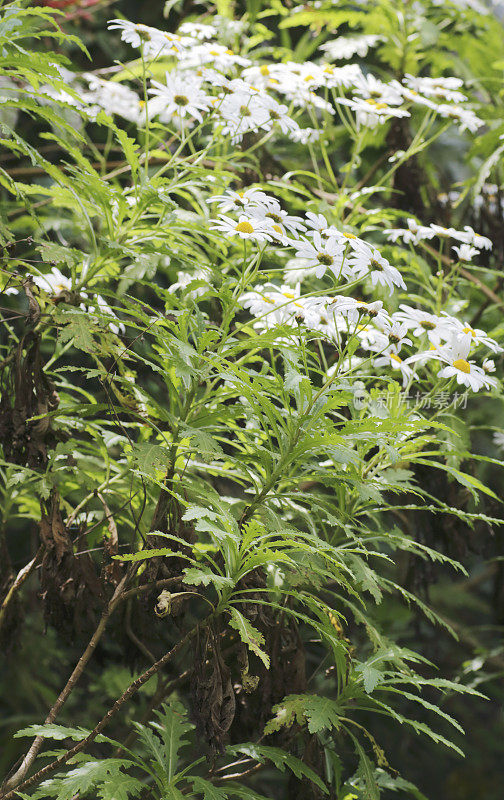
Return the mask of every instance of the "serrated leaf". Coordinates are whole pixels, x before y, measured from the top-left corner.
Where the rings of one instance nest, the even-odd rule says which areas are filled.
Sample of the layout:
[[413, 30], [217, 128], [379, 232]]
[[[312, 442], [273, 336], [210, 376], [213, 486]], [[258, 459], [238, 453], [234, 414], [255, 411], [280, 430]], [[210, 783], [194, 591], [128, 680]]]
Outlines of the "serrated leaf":
[[364, 688], [367, 694], [372, 693], [383, 677], [380, 671], [367, 664], [362, 664], [357, 667], [357, 671], [362, 673]]
[[279, 748], [250, 743], [239, 744], [228, 747], [228, 752], [246, 755], [262, 763], [266, 760], [270, 760], [277, 768], [284, 772], [286, 768], [290, 769], [296, 777], [300, 778], [305, 777], [314, 783], [326, 794], [328, 793], [327, 788], [321, 778], [309, 767], [301, 760]]
[[[134, 764], [130, 761], [123, 759], [103, 759], [99, 761], [91, 760], [85, 762], [63, 774], [59, 774], [48, 780], [43, 782], [32, 796], [33, 800], [40, 798], [54, 797], [58, 800], [71, 800], [77, 795], [84, 795], [92, 790], [96, 796], [105, 800], [125, 800], [129, 797], [138, 795], [143, 787], [143, 782], [126, 774], [122, 770]], [[114, 785], [119, 787], [120, 794], [114, 796]]]
[[146, 442], [142, 442], [133, 444], [133, 457], [136, 465], [142, 473], [150, 476], [155, 477], [156, 471], [164, 467], [168, 467], [170, 463], [169, 451], [158, 444], [153, 444]]
[[217, 589], [221, 589], [226, 586], [233, 587], [235, 582], [229, 577], [223, 576], [215, 573], [206, 566], [199, 568], [193, 567], [187, 568], [183, 571], [185, 576], [183, 582], [189, 585], [199, 585], [208, 586], [211, 582]]
[[200, 777], [191, 778], [191, 780], [194, 792], [196, 792], [203, 795], [203, 800], [227, 800], [228, 794], [223, 790], [206, 780]]
[[234, 607], [232, 606], [228, 609], [231, 616], [230, 626], [237, 630], [243, 643], [245, 643], [255, 655], [259, 657], [268, 670], [270, 665], [270, 660], [268, 655], [261, 649], [265, 641], [263, 636], [249, 621], [245, 616]]

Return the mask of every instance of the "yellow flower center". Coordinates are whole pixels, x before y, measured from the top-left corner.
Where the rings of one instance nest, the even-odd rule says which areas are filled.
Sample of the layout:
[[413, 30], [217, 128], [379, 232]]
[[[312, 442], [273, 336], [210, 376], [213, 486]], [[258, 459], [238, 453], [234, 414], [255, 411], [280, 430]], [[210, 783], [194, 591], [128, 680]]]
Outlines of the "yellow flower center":
[[246, 221], [242, 221], [234, 228], [237, 232], [250, 234], [254, 232], [254, 229], [250, 222]]
[[366, 102], [378, 110], [386, 109], [388, 104], [384, 103], [380, 103], [375, 100], [371, 98], [366, 98]]
[[260, 68], [260, 73], [264, 76], [266, 76], [270, 74], [269, 71], [269, 69], [267, 65], [262, 65]]
[[283, 231], [280, 225], [275, 224], [272, 226], [274, 230], [278, 233], [282, 235], [283, 233]]
[[283, 296], [284, 296], [289, 299], [295, 299], [295, 295], [291, 293], [285, 292], [283, 292]]
[[400, 357], [393, 353], [390, 353], [390, 358], [397, 362], [398, 364], [402, 363], [402, 359]]
[[453, 366], [460, 371], [467, 374], [470, 373], [471, 368], [469, 362], [463, 359], [457, 359], [453, 362]]
[[470, 336], [475, 336], [476, 334], [475, 330], [470, 327], [471, 326], [467, 326], [463, 328], [463, 333], [469, 333], [472, 335]]
[[351, 233], [343, 233], [343, 237], [344, 236], [349, 239], [355, 239], [357, 238], [356, 235], [355, 235]]

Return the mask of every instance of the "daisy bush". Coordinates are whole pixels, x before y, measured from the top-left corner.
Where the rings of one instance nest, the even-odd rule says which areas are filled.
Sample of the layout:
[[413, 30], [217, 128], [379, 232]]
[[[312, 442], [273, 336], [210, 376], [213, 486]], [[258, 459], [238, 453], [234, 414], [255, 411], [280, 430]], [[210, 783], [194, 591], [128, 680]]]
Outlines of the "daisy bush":
[[[421, 774], [438, 752], [463, 753], [465, 734], [450, 708], [483, 702], [472, 670], [437, 670], [437, 657], [415, 646], [414, 626], [427, 626], [433, 636], [458, 636], [457, 624], [426, 595], [425, 574], [450, 586], [469, 565], [437, 531], [496, 532], [502, 515], [495, 477], [503, 452], [501, 381], [504, 332], [502, 190], [502, 27], [483, 5], [400, 0], [185, 5], [169, 2], [155, 24], [123, 17], [121, 4], [100, 9], [118, 17], [96, 22], [107, 64], [90, 44], [91, 9], [4, 2], [0, 12], [1, 239], [2, 253], [0, 636], [10, 683], [20, 668], [40, 688], [22, 693], [20, 710], [9, 712], [1, 798], [220, 799], [425, 797]], [[395, 726], [422, 755], [419, 771], [400, 771]]]

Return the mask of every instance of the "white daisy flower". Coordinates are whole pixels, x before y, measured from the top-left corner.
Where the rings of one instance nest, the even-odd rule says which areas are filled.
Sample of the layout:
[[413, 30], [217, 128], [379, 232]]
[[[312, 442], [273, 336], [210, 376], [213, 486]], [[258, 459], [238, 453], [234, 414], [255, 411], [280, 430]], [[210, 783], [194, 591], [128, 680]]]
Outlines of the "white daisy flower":
[[[40, 289], [53, 296], [57, 296], [64, 292], [71, 292], [73, 286], [72, 279], [64, 275], [57, 267], [53, 267], [49, 273], [36, 275], [32, 276], [34, 284]], [[94, 307], [100, 312], [108, 317], [117, 318], [107, 302], [101, 295], [95, 295], [90, 299], [87, 293], [80, 291], [79, 296], [87, 302], [80, 303], [79, 307], [85, 311]], [[118, 321], [109, 323], [109, 327], [112, 332], [116, 334], [125, 333], [125, 326]], [[18, 294], [20, 290], [15, 287], [11, 287], [4, 292], [7, 294]], [[87, 271], [84, 268], [82, 275]]]
[[496, 431], [498, 432], [494, 432], [493, 439], [494, 444], [501, 449], [504, 450], [504, 432]]
[[121, 32], [121, 40], [135, 48], [140, 48], [143, 44], [144, 51], [144, 55], [149, 56], [159, 51], [163, 45], [163, 33], [159, 30], [146, 25], [134, 23], [127, 20], [115, 19], [108, 23], [108, 30], [117, 30]]
[[185, 22], [181, 24], [178, 30], [180, 34], [189, 36], [203, 40], [214, 38], [216, 31], [212, 25], [194, 22]]
[[230, 49], [223, 45], [212, 42], [204, 42], [185, 51], [180, 65], [186, 69], [202, 66], [207, 64], [211, 64], [218, 70], [225, 72], [236, 66], [246, 67], [250, 66], [251, 62], [248, 58], [237, 55]]
[[311, 298], [300, 298], [300, 286], [293, 287], [285, 285], [266, 284], [257, 286], [252, 290], [240, 296], [240, 303], [249, 311], [252, 316], [260, 318], [260, 326], [268, 328], [285, 323], [305, 320], [309, 311], [309, 305], [306, 301]]
[[406, 286], [400, 272], [394, 267], [381, 255], [377, 249], [369, 245], [365, 244], [358, 247], [354, 247], [348, 257], [348, 267], [352, 275], [356, 279], [362, 279], [368, 275], [373, 286], [380, 285], [387, 286], [392, 293], [395, 285], [406, 290]]
[[223, 233], [234, 236], [238, 236], [242, 239], [251, 239], [259, 242], [272, 240], [270, 226], [262, 220], [257, 218], [241, 215], [237, 221], [225, 215], [222, 215], [218, 220], [211, 220], [215, 225], [211, 226], [211, 230], [217, 230]]
[[436, 348], [425, 353], [419, 353], [407, 359], [407, 363], [432, 359], [440, 361], [446, 365], [438, 373], [440, 377], [450, 378], [455, 377], [458, 384], [466, 386], [474, 391], [478, 391], [482, 388], [491, 388], [497, 386], [497, 381], [486, 374], [484, 370], [473, 362], [468, 360], [471, 343], [471, 334], [466, 334], [452, 336], [448, 344], [442, 347]]
[[330, 58], [336, 60], [346, 60], [351, 58], [355, 55], [362, 57], [366, 55], [369, 49], [373, 47], [379, 42], [383, 41], [383, 37], [378, 35], [363, 35], [352, 37], [339, 37], [323, 44], [320, 49], [327, 53]]
[[486, 332], [480, 329], [473, 329], [468, 322], [461, 321], [456, 318], [449, 315], [445, 312], [442, 312], [442, 318], [446, 320], [446, 324], [452, 335], [469, 335], [472, 344], [485, 346], [493, 352], [497, 353], [502, 352], [503, 348], [493, 339], [486, 334]]
[[82, 78], [88, 82], [89, 90], [82, 92], [82, 98], [89, 104], [96, 106], [91, 112], [94, 117], [100, 108], [111, 116], [115, 114], [127, 120], [138, 124], [145, 115], [142, 111], [142, 105], [137, 93], [122, 83], [102, 79], [90, 73], [83, 73]]
[[457, 255], [459, 261], [466, 262], [471, 262], [475, 256], [480, 255], [480, 250], [468, 244], [462, 244], [459, 246], [453, 246], [452, 249]]
[[313, 128], [298, 128], [290, 133], [290, 137], [292, 141], [300, 143], [304, 145], [318, 141], [322, 135], [321, 131]]
[[457, 231], [452, 227], [448, 228], [432, 223], [429, 226], [434, 235], [438, 236], [440, 238], [456, 238]]
[[495, 363], [493, 359], [483, 359], [485, 360], [481, 363], [483, 368], [486, 373], [492, 373], [496, 371]]
[[225, 95], [218, 106], [217, 111], [224, 123], [222, 131], [223, 135], [230, 135], [232, 143], [239, 143], [248, 131], [256, 131], [270, 122], [270, 115], [263, 102], [261, 97], [256, 94], [238, 92], [230, 95]]
[[318, 231], [324, 239], [331, 235], [335, 235], [339, 234], [338, 229], [334, 226], [329, 225], [324, 215], [311, 212], [306, 212], [306, 225], [310, 231]]
[[[109, 305], [101, 295], [96, 295], [94, 299], [98, 308], [99, 312], [109, 317], [117, 319], [115, 314]], [[112, 333], [119, 335], [120, 333], [124, 334], [126, 331], [125, 325], [119, 321], [115, 322], [109, 321], [108, 326]], [[81, 293], [82, 297], [86, 297], [86, 294]], [[81, 308], [86, 307], [82, 303]]]
[[187, 296], [192, 299], [195, 299], [205, 294], [208, 291], [210, 271], [206, 269], [197, 269], [192, 273], [181, 271], [177, 271], [177, 281], [168, 288], [169, 293], [175, 293], [180, 290], [184, 290], [188, 285], [194, 281], [204, 281], [208, 285], [197, 287], [188, 292]]
[[481, 249], [491, 250], [493, 246], [492, 242], [489, 238], [476, 233], [471, 226], [464, 226], [464, 231], [456, 231], [456, 238], [465, 243]]
[[362, 69], [356, 64], [348, 64], [340, 67], [336, 67], [330, 64], [327, 64], [323, 67], [322, 74], [324, 81], [324, 85], [328, 88], [340, 89], [353, 87], [357, 85], [363, 76]]
[[362, 74], [359, 80], [354, 87], [354, 91], [359, 95], [368, 100], [372, 100], [377, 103], [382, 103], [394, 106], [402, 104], [403, 100], [401, 92], [396, 89], [393, 84], [382, 82], [374, 76], [370, 74], [364, 75]]
[[432, 97], [437, 101], [449, 101], [455, 103], [460, 103], [468, 98], [458, 90], [464, 85], [462, 80], [454, 77], [442, 78], [435, 78], [417, 77], [407, 74], [404, 80], [406, 86], [418, 93], [427, 97]]
[[475, 113], [472, 110], [455, 105], [441, 104], [436, 109], [437, 113], [446, 118], [452, 119], [458, 123], [459, 130], [462, 132], [468, 130], [473, 133], [479, 130], [484, 124], [483, 120], [477, 117]]
[[432, 239], [436, 233], [429, 227], [420, 225], [412, 218], [407, 218], [407, 228], [403, 229], [399, 228], [395, 229], [387, 229], [383, 231], [386, 234], [389, 241], [395, 242], [402, 239], [405, 244], [412, 243], [417, 243], [425, 239]]
[[380, 328], [384, 328], [391, 323], [390, 315], [383, 307], [383, 301], [376, 301], [368, 303], [351, 297], [341, 296], [336, 296], [327, 307], [333, 314], [339, 314], [347, 318], [349, 322], [354, 325], [360, 322], [365, 317], [371, 319]]
[[242, 191], [227, 190], [224, 195], [217, 195], [208, 199], [207, 203], [217, 203], [219, 208], [224, 212], [231, 210], [238, 212], [249, 211], [256, 209], [264, 213], [271, 212], [278, 213], [281, 208], [280, 204], [277, 199], [256, 188], [249, 188]]
[[285, 135], [291, 134], [299, 129], [298, 123], [289, 116], [287, 106], [279, 103], [273, 98], [267, 95], [262, 95], [261, 100], [262, 104], [269, 116], [268, 120], [261, 126], [268, 131], [275, 123]]
[[394, 319], [400, 322], [404, 322], [412, 332], [415, 337], [419, 337], [426, 333], [430, 342], [437, 346], [444, 339], [450, 336], [452, 332], [445, 318], [442, 318], [421, 309], [417, 309], [405, 304], [400, 304], [400, 310], [394, 314]]
[[49, 273], [32, 276], [35, 285], [48, 293], [55, 295], [65, 291], [72, 291], [72, 279], [66, 276], [57, 268], [53, 267]]
[[382, 354], [373, 360], [373, 365], [376, 367], [387, 367], [400, 370], [402, 378], [403, 386], [406, 386], [409, 381], [414, 374], [413, 369], [398, 354], [394, 348], [390, 347]]
[[203, 122], [202, 112], [207, 111], [212, 99], [201, 89], [201, 82], [194, 77], [180, 74], [167, 72], [164, 84], [152, 79], [149, 94], [155, 97], [156, 108], [162, 113], [171, 116], [175, 114], [183, 118], [187, 117], [195, 117], [199, 122]]
[[372, 98], [357, 98], [349, 99], [338, 96], [337, 101], [341, 104], [350, 107], [356, 114], [357, 124], [366, 127], [373, 128], [380, 124], [385, 122], [392, 117], [409, 117], [410, 113], [407, 110], [388, 105], [387, 103], [377, 101]]
[[284, 272], [284, 279], [287, 284], [292, 285], [303, 282], [308, 277], [315, 276], [316, 267], [308, 266], [309, 262], [307, 259], [299, 258], [292, 258], [287, 261]]
[[250, 207], [250, 214], [263, 220], [270, 225], [277, 235], [284, 238], [288, 244], [287, 232], [297, 240], [299, 237], [299, 232], [305, 232], [306, 228], [301, 217], [290, 215], [284, 210], [279, 207], [272, 209], [266, 209], [260, 206]]
[[315, 274], [317, 278], [322, 278], [328, 268], [336, 277], [340, 274], [343, 264], [344, 245], [334, 237], [322, 238], [320, 231], [314, 231], [312, 241], [301, 241], [294, 243], [297, 249], [296, 256], [306, 260], [308, 266], [316, 267]]
[[398, 350], [404, 345], [412, 345], [412, 341], [406, 335], [408, 331], [408, 324], [403, 321], [399, 320], [393, 315], [382, 329], [382, 335], [386, 336], [389, 344]]

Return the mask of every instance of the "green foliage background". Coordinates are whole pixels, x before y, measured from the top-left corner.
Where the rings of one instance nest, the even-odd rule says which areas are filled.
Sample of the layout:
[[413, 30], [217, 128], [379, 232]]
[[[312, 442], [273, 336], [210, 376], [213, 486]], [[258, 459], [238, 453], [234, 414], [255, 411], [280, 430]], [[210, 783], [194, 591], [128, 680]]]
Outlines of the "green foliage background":
[[[88, 502], [90, 534], [76, 539], [114, 588], [112, 548], [105, 566], [98, 561], [110, 533], [100, 492], [112, 488], [106, 500], [118, 528], [123, 570], [147, 553], [137, 551], [148, 532], [161, 531], [150, 543], [152, 580], [173, 579], [158, 562], [174, 552], [179, 570], [190, 569], [184, 589], [197, 590], [165, 619], [152, 614], [157, 594], [145, 591], [145, 603], [130, 599], [116, 613], [81, 679], [48, 735], [47, 749], [58, 755], [58, 741], [83, 737], [135, 678], [209, 612], [226, 614], [212, 634], [227, 630], [235, 681], [255, 674], [264, 682], [270, 661], [261, 624], [262, 589], [245, 577], [269, 564], [268, 587], [273, 593], [279, 572], [286, 571], [297, 602], [288, 634], [295, 640], [302, 628], [310, 695], [296, 689], [296, 663], [288, 663], [292, 688], [286, 702], [271, 688], [266, 743], [252, 738], [260, 703], [238, 715], [227, 754], [232, 762], [248, 756], [269, 764], [246, 783], [228, 783], [229, 797], [315, 798], [321, 772], [334, 778], [331, 798], [409, 797], [454, 800], [500, 800], [503, 780], [504, 554], [501, 530], [503, 483], [500, 455], [490, 434], [504, 426], [501, 398], [472, 396], [464, 412], [425, 425], [413, 419], [398, 399], [391, 418], [382, 421], [336, 417], [349, 401], [349, 387], [321, 387], [314, 359], [307, 376], [298, 354], [275, 350], [273, 374], [261, 369], [256, 355], [277, 347], [270, 333], [255, 334], [245, 315], [238, 321], [248, 338], [238, 341], [219, 303], [229, 302], [235, 287], [215, 270], [214, 288], [205, 296], [215, 324], [207, 326], [199, 311], [175, 309], [168, 288], [185, 262], [225, 263], [228, 255], [216, 236], [206, 238], [193, 222], [202, 205], [198, 187], [208, 171], [202, 166], [141, 186], [134, 214], [122, 200], [123, 183], [102, 178], [124, 161], [139, 183], [142, 169], [132, 131], [103, 117], [95, 128], [105, 149], [93, 153], [85, 135], [60, 115], [20, 97], [23, 125], [5, 145], [17, 159], [2, 165], [4, 256], [22, 275], [34, 263], [56, 264], [76, 275], [81, 252], [93, 252], [99, 291], [126, 318], [135, 353], [133, 366], [98, 311], [91, 319], [70, 296], [56, 306], [41, 299], [39, 313], [50, 318], [41, 346], [47, 374], [57, 383], [60, 402], [54, 440], [46, 439], [48, 468], [12, 466], [4, 451], [2, 494], [3, 545], [15, 572], [37, 553], [40, 514], [51, 515], [51, 493], [57, 489], [67, 514]], [[404, 213], [423, 213], [423, 221], [448, 225], [463, 220], [494, 239], [493, 261], [476, 274], [502, 298], [503, 224], [486, 210], [471, 217], [470, 199], [478, 183], [502, 180], [502, 91], [504, 36], [500, 23], [491, 16], [431, 3], [418, 37], [406, 45], [397, 19], [401, 4], [386, 0], [358, 5], [255, 3], [222, 4], [217, 11], [255, 21], [258, 47], [264, 25], [264, 49], [270, 58], [290, 47], [300, 60], [309, 59], [329, 31], [379, 33], [391, 38], [365, 61], [370, 70], [391, 76], [424, 70], [462, 76], [480, 99], [488, 128], [472, 140], [447, 129], [417, 162], [422, 184], [412, 188], [412, 209], [383, 200], [383, 213], [391, 224]], [[87, 760], [29, 796], [71, 798], [86, 790], [86, 769], [94, 776], [89, 788], [105, 800], [141, 796], [148, 775], [162, 798], [184, 797], [170, 779], [193, 761], [184, 793], [216, 800], [228, 796], [203, 775], [207, 747], [187, 716], [192, 686], [181, 679], [172, 701], [158, 710], [154, 729], [146, 726], [150, 708], [190, 665], [182, 655], [121, 711]], [[31, 577], [5, 638], [0, 677], [0, 771], [4, 774], [23, 753], [66, 680], [99, 616], [104, 598], [89, 583], [66, 618], [43, 608], [37, 581]], [[102, 67], [131, 60], [131, 51], [105, 25], [112, 15], [175, 31], [180, 21], [204, 13], [207, 6], [175, 1], [167, 19], [159, 2], [125, 2], [95, 6], [65, 22], [63, 30], [34, 41], [38, 18], [27, 36], [33, 60], [5, 49], [0, 66], [33, 81], [58, 83], [51, 47], [82, 69]], [[259, 174], [292, 169], [298, 155], [265, 146], [243, 162]], [[502, 310], [468, 283], [458, 287], [489, 330], [502, 331]], [[233, 450], [227, 432], [241, 436], [237, 402], [245, 395], [262, 445], [252, 454], [244, 437]], [[3, 359], [23, 335], [21, 322], [7, 316], [2, 332]], [[362, 154], [355, 180], [367, 175], [386, 144], [379, 139]], [[330, 138], [334, 163], [350, 158], [343, 131], [335, 130]], [[216, 167], [226, 179], [242, 166], [240, 152], [224, 155]], [[272, 503], [256, 516], [272, 488], [291, 510], [287, 522]], [[388, 440], [400, 431], [413, 433], [422, 446], [395, 443], [396, 453], [387, 452]], [[201, 469], [190, 478], [176, 459], [197, 452]], [[377, 442], [383, 449], [380, 468], [371, 478], [365, 466]], [[460, 206], [449, 210], [438, 199], [455, 186], [462, 192]], [[64, 247], [44, 235], [58, 220], [69, 245]], [[135, 730], [136, 750], [117, 758], [113, 752]], [[429, 263], [419, 256], [403, 267], [430, 276]], [[255, 494], [239, 495], [253, 471], [261, 477]], [[303, 182], [283, 194], [301, 210]], [[330, 471], [309, 461], [314, 451], [334, 460]], [[187, 213], [187, 224], [170, 213], [178, 201]], [[282, 392], [289, 415], [287, 421], [275, 401]], [[288, 740], [285, 714], [299, 733]], [[356, 709], [359, 728], [342, 721]], [[180, 747], [178, 764], [164, 757]], [[321, 734], [315, 753], [309, 751], [315, 733]], [[197, 558], [186, 554], [197, 537]]]

